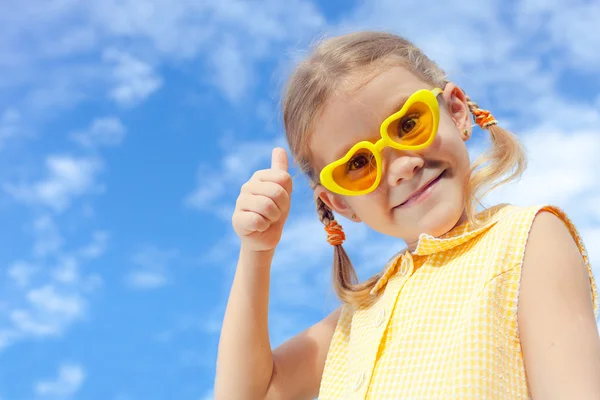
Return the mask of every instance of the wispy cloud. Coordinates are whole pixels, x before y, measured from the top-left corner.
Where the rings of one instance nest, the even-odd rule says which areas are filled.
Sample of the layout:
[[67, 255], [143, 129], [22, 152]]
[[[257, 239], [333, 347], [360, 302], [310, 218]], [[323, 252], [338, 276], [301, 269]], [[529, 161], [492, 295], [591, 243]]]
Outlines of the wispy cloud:
[[118, 117], [105, 117], [94, 119], [87, 130], [75, 132], [70, 135], [74, 141], [87, 148], [93, 148], [103, 146], [116, 146], [121, 144], [127, 130]]
[[[182, 60], [197, 59], [199, 64], [189, 78], [220, 91], [224, 98], [236, 101], [253, 88], [258, 78], [254, 65], [271, 57], [273, 51], [285, 51], [287, 46], [295, 44], [299, 38], [308, 38], [326, 23], [315, 5], [305, 0], [288, 1], [285, 5], [274, 0], [269, 0], [257, 7], [244, 0], [213, 1], [201, 2], [184, 0], [174, 3], [163, 0], [155, 1], [149, 4], [139, 0], [124, 2], [94, 0], [84, 3], [56, 0], [48, 1], [42, 7], [30, 0], [17, 6], [10, 4], [2, 4], [0, 22], [4, 32], [0, 40], [0, 74], [12, 77], [0, 85], [20, 94], [21, 101], [16, 106], [25, 117], [32, 113], [50, 115], [52, 110], [73, 107], [104, 92], [119, 105], [128, 106], [139, 104], [162, 87], [161, 67], [165, 65], [174, 65]], [[38, 12], [23, 12], [26, 8]]]
[[595, 71], [600, 64], [600, 55], [596, 52], [590, 51], [590, 49], [600, 48], [600, 37], [597, 33], [597, 22], [600, 18], [600, 5], [595, 2], [583, 2], [573, 3], [563, 0], [554, 1], [550, 3], [538, 0], [528, 0], [517, 3], [515, 14], [520, 28], [530, 33], [537, 34], [541, 39], [546, 52], [561, 55], [562, 63], [576, 69], [591, 72]]
[[219, 50], [215, 51], [211, 56], [211, 65], [214, 72], [211, 79], [221, 90], [230, 101], [235, 102], [239, 100], [245, 94], [246, 94], [251, 83], [252, 66], [250, 66], [245, 62], [243, 53], [235, 42], [228, 40], [218, 46]]
[[[40, 268], [36, 265], [25, 261], [20, 260], [16, 261], [8, 268], [7, 273], [9, 278], [12, 279], [19, 288], [23, 288], [29, 286], [32, 279], [39, 269]], [[0, 344], [0, 348], [2, 347]]]
[[64, 399], [69, 398], [78, 392], [84, 383], [86, 376], [85, 370], [80, 364], [70, 363], [64, 363], [60, 365], [57, 376], [53, 378], [41, 380], [34, 385], [34, 390], [37, 395], [42, 398], [59, 398]]
[[60, 249], [64, 242], [52, 217], [47, 214], [36, 219], [33, 224], [35, 236], [35, 241], [33, 251], [34, 256], [39, 257], [43, 257], [56, 252]]
[[174, 250], [162, 250], [152, 246], [145, 246], [132, 255], [131, 260], [135, 266], [126, 276], [126, 283], [131, 287], [137, 289], [153, 289], [161, 287], [169, 283], [169, 269], [179, 256], [178, 252]]
[[[547, 202], [572, 210], [577, 213], [591, 211], [582, 206], [581, 201], [591, 195], [600, 195], [600, 187], [596, 178], [596, 172], [600, 167], [600, 160], [597, 156], [600, 152], [600, 131], [559, 131], [548, 128], [520, 135], [527, 150], [529, 166], [519, 183], [499, 188], [493, 195], [493, 201], [509, 200], [531, 204]], [[568, 162], [564, 159], [571, 155], [577, 155], [577, 162]]]
[[82, 258], [89, 259], [93, 259], [98, 257], [102, 255], [106, 250], [108, 246], [109, 238], [109, 234], [105, 231], [99, 230], [92, 233], [92, 239], [91, 243], [90, 243], [79, 250], [79, 254]]
[[[102, 238], [103, 234], [94, 234], [91, 242], [73, 250], [65, 249], [63, 244], [59, 246], [40, 246], [40, 243], [47, 243], [44, 238], [49, 226], [55, 237], [63, 237], [51, 217], [42, 217], [34, 223], [33, 235], [34, 241], [31, 259], [24, 258], [15, 260], [6, 271], [8, 279], [3, 280], [0, 298], [0, 304], [4, 304], [3, 310], [7, 318], [0, 321], [0, 349], [25, 338], [34, 337], [54, 337], [62, 335], [69, 326], [86, 315], [88, 307], [88, 296], [102, 284], [100, 275], [83, 271], [81, 266], [82, 262], [100, 256], [105, 249], [98, 246], [98, 238]], [[96, 248], [92, 253], [85, 249]], [[42, 253], [39, 249], [45, 249]]]
[[26, 294], [27, 308], [17, 308], [10, 312], [9, 317], [16, 330], [22, 334], [36, 336], [55, 336], [61, 333], [64, 328], [69, 322], [79, 318], [84, 314], [84, 302], [80, 295], [60, 292], [52, 285], [45, 285], [45, 286], [29, 290]]
[[6, 108], [0, 115], [0, 150], [3, 146], [4, 142], [18, 135], [20, 129], [21, 123], [21, 114], [14, 108]]
[[136, 270], [130, 272], [127, 277], [126, 280], [129, 286], [139, 289], [153, 289], [158, 288], [163, 286], [167, 283], [167, 279], [164, 272], [158, 271], [148, 271]]
[[47, 207], [57, 212], [62, 212], [71, 205], [73, 199], [87, 194], [100, 192], [104, 189], [96, 182], [96, 178], [103, 168], [103, 163], [96, 157], [76, 157], [68, 155], [51, 155], [46, 158], [46, 177], [36, 182], [29, 183], [9, 184], [4, 184], [4, 190], [16, 200], [27, 204], [40, 205]]
[[109, 96], [119, 104], [125, 106], [132, 106], [144, 100], [162, 86], [163, 81], [153, 70], [149, 64], [129, 54], [118, 51], [113, 49], [105, 50], [103, 57], [105, 61], [114, 64], [113, 76], [114, 85], [109, 92]]

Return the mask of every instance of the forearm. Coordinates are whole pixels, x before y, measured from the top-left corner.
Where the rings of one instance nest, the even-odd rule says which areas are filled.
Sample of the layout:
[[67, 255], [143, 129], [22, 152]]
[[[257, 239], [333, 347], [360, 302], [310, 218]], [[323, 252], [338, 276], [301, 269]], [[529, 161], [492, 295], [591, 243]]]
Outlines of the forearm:
[[268, 330], [268, 315], [270, 271], [274, 251], [258, 252], [246, 251], [242, 247], [224, 318], [219, 346], [215, 387], [215, 396], [217, 400], [240, 399], [264, 399], [273, 370], [273, 359]]

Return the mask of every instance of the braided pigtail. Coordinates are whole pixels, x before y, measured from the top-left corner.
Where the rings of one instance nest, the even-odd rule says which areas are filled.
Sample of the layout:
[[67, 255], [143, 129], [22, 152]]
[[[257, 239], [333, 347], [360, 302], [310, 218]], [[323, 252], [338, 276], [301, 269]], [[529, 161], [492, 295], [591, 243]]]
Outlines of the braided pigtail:
[[328, 242], [334, 247], [333, 274], [332, 278], [335, 291], [340, 300], [345, 303], [358, 307], [370, 304], [378, 297], [370, 294], [371, 290], [379, 279], [382, 274], [379, 274], [362, 283], [358, 283], [358, 278], [356, 272], [352, 263], [342, 244], [345, 239], [345, 235], [340, 224], [335, 219], [333, 212], [323, 201], [320, 197], [315, 196], [316, 209], [320, 220], [325, 227]]
[[498, 122], [489, 111], [482, 109], [466, 95], [467, 104], [476, 124], [482, 129], [489, 131], [492, 146], [472, 163], [465, 197], [469, 203], [466, 208], [468, 217], [471, 222], [478, 223], [475, 221], [476, 207], [482, 198], [495, 188], [520, 177], [526, 168], [527, 162], [526, 155], [517, 137], [509, 131], [498, 126]]

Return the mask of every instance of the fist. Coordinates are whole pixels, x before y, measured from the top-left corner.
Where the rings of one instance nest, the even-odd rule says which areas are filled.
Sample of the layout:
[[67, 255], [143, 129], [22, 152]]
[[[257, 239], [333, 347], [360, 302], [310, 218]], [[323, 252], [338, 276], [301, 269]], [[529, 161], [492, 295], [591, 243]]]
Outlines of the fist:
[[288, 157], [284, 149], [275, 148], [272, 153], [271, 168], [257, 171], [253, 175], [241, 188], [232, 218], [233, 229], [240, 238], [244, 247], [254, 251], [274, 250], [280, 240], [284, 225], [289, 214], [292, 188], [292, 179], [288, 172]]

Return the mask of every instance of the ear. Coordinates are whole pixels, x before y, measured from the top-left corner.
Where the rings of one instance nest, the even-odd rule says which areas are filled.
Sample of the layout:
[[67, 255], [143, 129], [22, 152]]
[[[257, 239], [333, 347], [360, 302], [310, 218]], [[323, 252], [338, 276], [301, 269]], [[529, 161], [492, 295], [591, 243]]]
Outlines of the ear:
[[454, 122], [464, 142], [470, 138], [472, 129], [471, 118], [471, 113], [467, 101], [465, 93], [456, 85], [452, 82], [448, 82], [445, 87], [442, 95], [450, 116]]
[[336, 213], [341, 215], [350, 220], [356, 222], [360, 222], [360, 219], [356, 216], [354, 212], [350, 207], [346, 200], [340, 195], [331, 192], [321, 185], [320, 184], [315, 187], [315, 196], [317, 196], [331, 209]]

